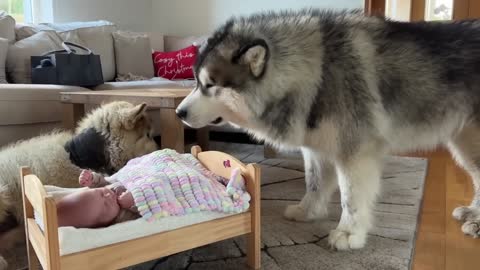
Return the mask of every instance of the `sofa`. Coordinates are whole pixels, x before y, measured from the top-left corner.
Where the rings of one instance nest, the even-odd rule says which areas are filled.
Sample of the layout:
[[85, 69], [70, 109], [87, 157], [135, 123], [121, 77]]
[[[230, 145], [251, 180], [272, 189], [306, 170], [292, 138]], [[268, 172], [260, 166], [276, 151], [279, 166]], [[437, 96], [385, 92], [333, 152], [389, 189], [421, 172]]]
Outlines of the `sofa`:
[[[62, 111], [62, 106], [59, 100], [59, 93], [71, 91], [118, 90], [124, 89], [194, 87], [194, 80], [169, 80], [159, 77], [155, 77], [150, 68], [152, 59], [151, 55], [152, 51], [175, 51], [191, 45], [195, 43], [200, 44], [205, 41], [206, 37], [182, 37], [163, 35], [159, 33], [135, 33], [118, 30], [115, 24], [107, 21], [83, 22], [78, 22], [58, 24], [17, 24], [13, 18], [7, 14], [0, 12], [0, 147], [22, 139], [26, 139], [61, 127]], [[71, 41], [86, 46], [100, 56], [102, 64], [102, 71], [105, 83], [90, 89], [74, 86], [31, 84], [30, 65], [30, 56], [39, 55], [47, 51], [61, 48], [62, 41]], [[141, 43], [142, 49], [148, 51], [140, 64], [134, 51], [129, 52], [125, 47], [138, 51], [138, 46], [127, 43], [121, 43], [126, 40]], [[154, 125], [158, 133], [158, 113], [151, 112]], [[135, 75], [126, 80], [118, 81], [121, 75]], [[133, 62], [137, 62], [137, 69], [141, 74], [135, 74], [135, 70], [129, 71], [134, 66]], [[129, 74], [120, 74], [121, 71]], [[144, 43], [147, 39], [149, 44]], [[127, 52], [122, 54], [121, 50]]]

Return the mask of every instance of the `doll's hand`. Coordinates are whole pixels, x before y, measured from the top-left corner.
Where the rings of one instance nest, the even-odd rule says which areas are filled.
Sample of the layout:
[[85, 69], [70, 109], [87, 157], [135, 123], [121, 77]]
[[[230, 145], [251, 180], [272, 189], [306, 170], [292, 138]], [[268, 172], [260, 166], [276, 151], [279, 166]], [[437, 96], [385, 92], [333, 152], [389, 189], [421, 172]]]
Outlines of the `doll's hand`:
[[130, 192], [126, 191], [127, 192], [123, 192], [119, 197], [118, 195], [118, 199], [117, 199], [120, 206], [125, 209], [129, 209], [134, 206], [135, 203], [132, 195]]
[[88, 170], [82, 170], [82, 171], [79, 177], [79, 184], [84, 187], [89, 187], [93, 185], [94, 179], [92, 171]]

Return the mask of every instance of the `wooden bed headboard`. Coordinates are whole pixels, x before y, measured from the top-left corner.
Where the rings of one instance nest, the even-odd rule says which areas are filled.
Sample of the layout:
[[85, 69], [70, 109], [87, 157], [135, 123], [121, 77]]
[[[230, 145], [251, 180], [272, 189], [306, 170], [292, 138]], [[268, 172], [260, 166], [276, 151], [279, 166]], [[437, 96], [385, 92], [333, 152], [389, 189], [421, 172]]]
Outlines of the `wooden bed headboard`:
[[208, 170], [213, 171], [217, 174], [228, 179], [230, 178], [232, 170], [235, 168], [241, 168], [243, 177], [245, 178], [247, 190], [251, 197], [250, 205], [251, 219], [251, 230], [256, 233], [252, 234], [252, 237], [249, 237], [247, 241], [247, 256], [249, 265], [258, 265], [258, 269], [260, 266], [260, 260], [258, 256], [254, 256], [255, 252], [260, 250], [260, 237], [261, 225], [260, 220], [261, 216], [260, 211], [260, 203], [261, 167], [257, 164], [250, 164], [246, 165], [237, 159], [225, 153], [216, 151], [209, 151], [203, 152], [199, 146], [193, 146], [191, 150], [192, 155], [198, 159]]
[[203, 152], [199, 146], [193, 146], [191, 150], [192, 155], [198, 159], [208, 170], [213, 171], [217, 174], [225, 178], [230, 179], [232, 171], [236, 168], [240, 168], [242, 172], [242, 176], [244, 177], [246, 182], [247, 190], [251, 195], [257, 189], [253, 188], [257, 185], [260, 186], [261, 183], [254, 182], [260, 180], [260, 169], [259, 165], [255, 164], [250, 164], [246, 165], [237, 159], [225, 153], [217, 151], [207, 151]]

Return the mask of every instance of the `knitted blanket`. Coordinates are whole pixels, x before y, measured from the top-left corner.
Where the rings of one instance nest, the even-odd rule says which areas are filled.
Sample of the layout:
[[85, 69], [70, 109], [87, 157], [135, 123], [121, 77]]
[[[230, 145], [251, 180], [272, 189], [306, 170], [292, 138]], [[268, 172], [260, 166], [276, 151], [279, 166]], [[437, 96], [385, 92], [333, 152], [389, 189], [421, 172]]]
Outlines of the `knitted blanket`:
[[142, 217], [150, 221], [173, 215], [184, 215], [190, 213], [202, 211], [216, 211], [226, 213], [237, 213], [246, 211], [249, 207], [250, 195], [246, 192], [245, 183], [239, 169], [234, 170], [230, 179], [226, 179], [216, 175], [207, 169], [194, 157], [190, 154], [180, 154], [170, 149], [163, 149], [131, 160], [120, 170], [109, 178], [114, 181], [118, 181], [133, 195], [136, 207]]

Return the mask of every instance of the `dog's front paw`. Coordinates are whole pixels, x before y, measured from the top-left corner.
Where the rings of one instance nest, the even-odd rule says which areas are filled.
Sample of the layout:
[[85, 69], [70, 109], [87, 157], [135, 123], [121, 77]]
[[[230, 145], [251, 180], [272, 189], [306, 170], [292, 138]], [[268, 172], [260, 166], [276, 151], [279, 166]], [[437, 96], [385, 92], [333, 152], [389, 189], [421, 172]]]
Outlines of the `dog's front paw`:
[[464, 234], [469, 235], [475, 238], [480, 237], [480, 207], [472, 206], [467, 207], [463, 205], [462, 207], [458, 207], [453, 210], [452, 216], [456, 219], [464, 222], [461, 229]]
[[480, 220], [475, 220], [471, 221], [466, 221], [462, 226], [462, 231], [464, 234], [472, 236], [473, 238], [477, 238], [480, 237]]
[[93, 175], [92, 171], [88, 170], [82, 170], [82, 171], [79, 177], [79, 184], [84, 187], [88, 187], [92, 186], [94, 181], [93, 176]]
[[454, 209], [453, 213], [452, 211], [452, 216], [457, 220], [462, 221], [464, 221], [472, 216], [472, 212], [470, 208], [465, 206], [461, 206]]
[[330, 231], [328, 242], [331, 247], [337, 250], [342, 250], [359, 249], [364, 247], [366, 242], [366, 233], [352, 233], [342, 230], [337, 229]]

